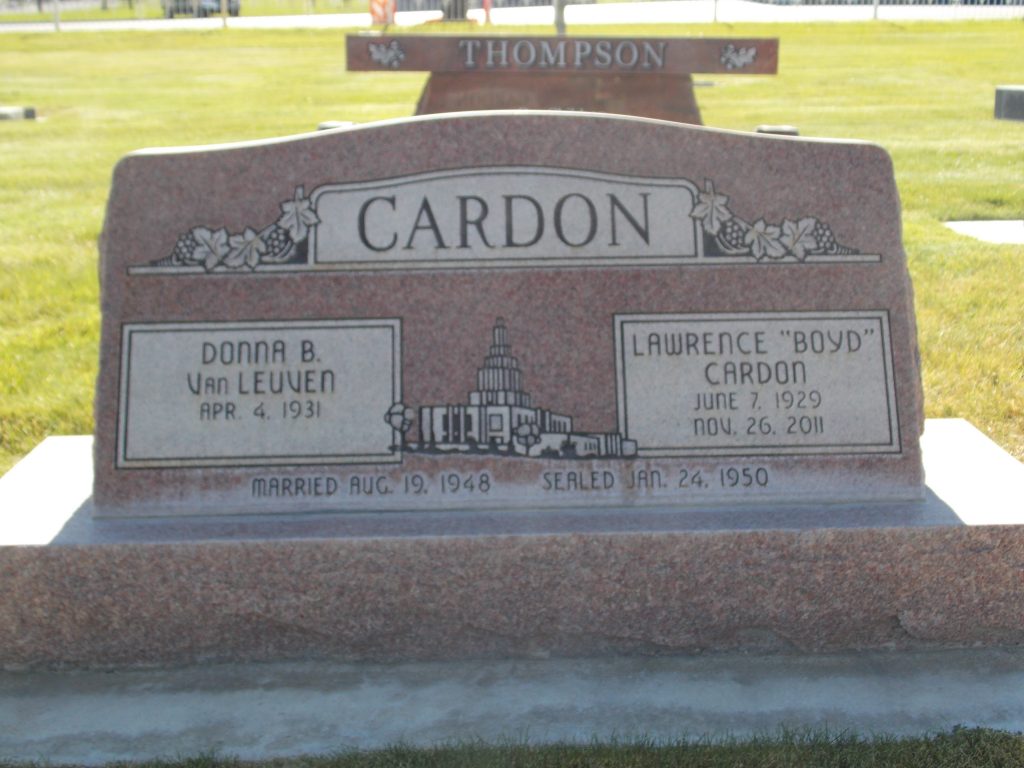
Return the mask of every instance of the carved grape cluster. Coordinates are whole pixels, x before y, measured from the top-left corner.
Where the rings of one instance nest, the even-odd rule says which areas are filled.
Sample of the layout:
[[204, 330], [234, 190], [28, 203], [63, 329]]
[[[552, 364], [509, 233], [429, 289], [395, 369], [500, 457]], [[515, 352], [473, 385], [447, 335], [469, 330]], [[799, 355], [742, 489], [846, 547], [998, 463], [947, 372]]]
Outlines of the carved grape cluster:
[[306, 240], [311, 228], [320, 221], [312, 206], [311, 201], [304, 196], [304, 188], [299, 186], [292, 199], [281, 203], [282, 214], [276, 222], [259, 231], [247, 227], [240, 233], [231, 235], [226, 228], [214, 230], [203, 226], [195, 227], [178, 238], [169, 256], [156, 262], [156, 266], [202, 267], [205, 271], [255, 269], [263, 264], [285, 263], [294, 256], [298, 245]]

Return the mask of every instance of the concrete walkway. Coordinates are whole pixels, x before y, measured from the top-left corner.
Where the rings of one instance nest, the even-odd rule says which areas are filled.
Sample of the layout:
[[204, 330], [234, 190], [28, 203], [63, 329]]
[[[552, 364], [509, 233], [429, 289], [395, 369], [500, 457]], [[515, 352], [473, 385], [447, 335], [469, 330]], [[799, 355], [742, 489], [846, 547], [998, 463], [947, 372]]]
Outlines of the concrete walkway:
[[319, 662], [215, 666], [167, 670], [104, 672], [0, 673], [0, 760], [34, 760], [49, 764], [94, 765], [111, 761], [182, 757], [205, 753], [256, 759], [374, 748], [399, 743], [420, 746], [475, 739], [534, 743], [646, 738], [661, 741], [773, 733], [780, 727], [847, 730], [861, 734], [924, 735], [962, 725], [1017, 731], [1024, 729], [1024, 649], [851, 654], [814, 656], [720, 656], [358, 665]]
[[[725, 23], [761, 22], [765, 23], [869, 21], [876, 17], [873, 5], [780, 5], [739, 0], [660, 0], [654, 2], [597, 3], [566, 6], [566, 22], [568, 26], [579, 25], [662, 23], [709, 23], [715, 20]], [[954, 3], [941, 5], [879, 5], [876, 18], [889, 21], [993, 19], [1024, 18], [1024, 5], [962, 5]], [[365, 28], [371, 26], [369, 13], [317, 14], [278, 16], [243, 16], [227, 19], [226, 26], [242, 29], [292, 28]], [[125, 30], [153, 31], [215, 29], [224, 26], [225, 21], [218, 17], [204, 19], [194, 18], [67, 22], [61, 22], [61, 31], [102, 31]], [[554, 12], [551, 6], [494, 9], [491, 19], [494, 25], [554, 25]], [[441, 19], [440, 10], [396, 13], [396, 26], [413, 26]], [[3, 24], [0, 15], [0, 32], [53, 32], [53, 22]], [[471, 10], [467, 16], [474, 21], [483, 22], [483, 10]]]

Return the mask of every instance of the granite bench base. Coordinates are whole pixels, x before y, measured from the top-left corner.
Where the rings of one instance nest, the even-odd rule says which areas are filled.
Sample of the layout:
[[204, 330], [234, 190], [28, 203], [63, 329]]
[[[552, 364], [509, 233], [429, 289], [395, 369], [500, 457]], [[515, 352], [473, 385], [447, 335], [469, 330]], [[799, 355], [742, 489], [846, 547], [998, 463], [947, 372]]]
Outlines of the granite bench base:
[[1023, 643], [1024, 467], [963, 420], [931, 420], [922, 439], [929, 487], [925, 502], [897, 505], [580, 512], [553, 510], [479, 516], [464, 514], [309, 515], [287, 518], [93, 520], [90, 508], [91, 438], [50, 438], [0, 481], [0, 583], [0, 663], [7, 669], [51, 667], [109, 667], [309, 659], [355, 662], [686, 654], [709, 651], [806, 652], [1011, 646]]

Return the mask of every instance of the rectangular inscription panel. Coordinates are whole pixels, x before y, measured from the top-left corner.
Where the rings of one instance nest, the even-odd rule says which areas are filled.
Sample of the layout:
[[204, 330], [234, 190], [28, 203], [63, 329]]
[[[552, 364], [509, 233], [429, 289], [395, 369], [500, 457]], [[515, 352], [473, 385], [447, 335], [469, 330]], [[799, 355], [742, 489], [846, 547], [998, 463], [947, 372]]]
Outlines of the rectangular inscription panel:
[[883, 453], [900, 451], [888, 316], [885, 311], [867, 312], [725, 314], [721, 315], [616, 315], [616, 348], [619, 426], [624, 436], [637, 442], [639, 456], [764, 455], [840, 453]]
[[671, 38], [579, 37], [561, 38], [536, 36], [386, 35], [362, 33], [345, 37], [348, 71], [420, 71], [460, 73], [482, 71], [499, 74], [521, 72], [595, 72], [609, 75], [665, 73], [775, 74], [778, 66], [778, 38]]
[[699, 223], [692, 215], [698, 191], [688, 180], [641, 179], [615, 175], [525, 167], [464, 170], [416, 176], [366, 184], [325, 185], [314, 190], [309, 199], [318, 221], [309, 234], [313, 264], [338, 268], [388, 268], [608, 266], [618, 264], [673, 264], [702, 255]]
[[397, 319], [346, 321], [125, 324], [123, 330], [117, 465], [123, 467], [301, 464], [400, 461], [395, 432], [385, 419], [389, 407], [401, 400], [400, 323]]

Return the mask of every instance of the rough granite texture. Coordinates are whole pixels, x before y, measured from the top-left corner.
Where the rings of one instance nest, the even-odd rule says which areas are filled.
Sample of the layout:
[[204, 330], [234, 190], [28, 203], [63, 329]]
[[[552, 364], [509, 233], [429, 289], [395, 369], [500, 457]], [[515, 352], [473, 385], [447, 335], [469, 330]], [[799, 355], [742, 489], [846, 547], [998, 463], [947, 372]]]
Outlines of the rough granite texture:
[[[88, 438], [50, 438], [0, 481], [0, 666], [5, 668], [146, 666], [253, 660], [451, 660], [574, 656], [692, 654], [737, 651], [779, 653], [1015, 646], [1024, 642], [1024, 525], [1024, 467], [963, 421], [930, 422], [923, 441], [930, 478], [928, 501], [910, 505], [810, 506], [690, 516], [682, 510], [640, 511], [627, 517], [604, 511], [490, 515], [488, 520], [464, 513], [97, 519], [90, 514]], [[70, 488], [53, 488], [52, 476], [66, 472]], [[32, 515], [53, 518], [36, 528]]]
[[[48, 545], [0, 546], [0, 666], [17, 667], [109, 667], [297, 659], [373, 661], [758, 651], [781, 652], [1014, 645], [1024, 641], [1021, 618], [1024, 527], [917, 523], [912, 509], [888, 518], [865, 500], [875, 496], [923, 505], [922, 408], [911, 290], [900, 238], [899, 206], [890, 159], [875, 145], [745, 135], [635, 119], [559, 114], [514, 113], [417, 119], [249, 145], [132, 154], [117, 166], [101, 244], [103, 321], [96, 412], [94, 499], [98, 512], [135, 517], [161, 512], [173, 519], [88, 520], [95, 525], [169, 527], [177, 540], [76, 541], [59, 535]], [[238, 540], [203, 538], [208, 521], [230, 530], [225, 513], [259, 468], [115, 468], [122, 323], [402, 317], [404, 399], [411, 403], [461, 402], [470, 383], [451, 369], [473, 372], [496, 314], [511, 318], [534, 398], [593, 432], [615, 428], [615, 370], [608, 360], [614, 314], [839, 311], [888, 313], [899, 430], [899, 452], [867, 455], [758, 456], [758, 462], [804, 495], [789, 505], [800, 527], [771, 531], [774, 518], [755, 492], [730, 498], [760, 524], [753, 530], [627, 530], [634, 506], [602, 507], [605, 529], [571, 533], [484, 534], [502, 511], [449, 508], [429, 535], [386, 536], [388, 514], [363, 514], [360, 537], [303, 535], [293, 524], [303, 506], [281, 497], [251, 512], [274, 512], [286, 521], [266, 536], [241, 517]], [[129, 272], [170, 255], [180, 234], [200, 225], [237, 232], [275, 220], [297, 187], [381, 179], [466, 166], [546, 166], [715, 184], [738, 218], [775, 222], [807, 215], [828, 223], [837, 241], [880, 258], [856, 263], [737, 263], [702, 266], [228, 274]], [[536, 474], [536, 460], [446, 455], [444, 467], [492, 470], [496, 482], [516, 483]], [[402, 470], [430, 472], [437, 456], [405, 455]], [[827, 528], [837, 504], [844, 504], [844, 528]], [[535, 523], [546, 514], [531, 500]], [[694, 509], [713, 517], [714, 504]], [[282, 466], [280, 475], [309, 470]]]
[[121, 666], [250, 660], [321, 658], [367, 660], [539, 657], [559, 655], [658, 654], [753, 650], [783, 652], [1014, 645], [1024, 641], [1020, 575], [1024, 557], [1022, 528], [1008, 527], [837, 530], [382, 539], [5, 548], [0, 551], [0, 574], [7, 593], [24, 597], [0, 602], [0, 661], [5, 666]]
[[577, 110], [632, 115], [698, 125], [703, 124], [693, 88], [692, 76], [685, 74], [517, 73], [494, 74], [485, 72], [453, 73], [431, 73], [418, 102], [415, 114], [421, 115], [474, 110], [523, 109]]

